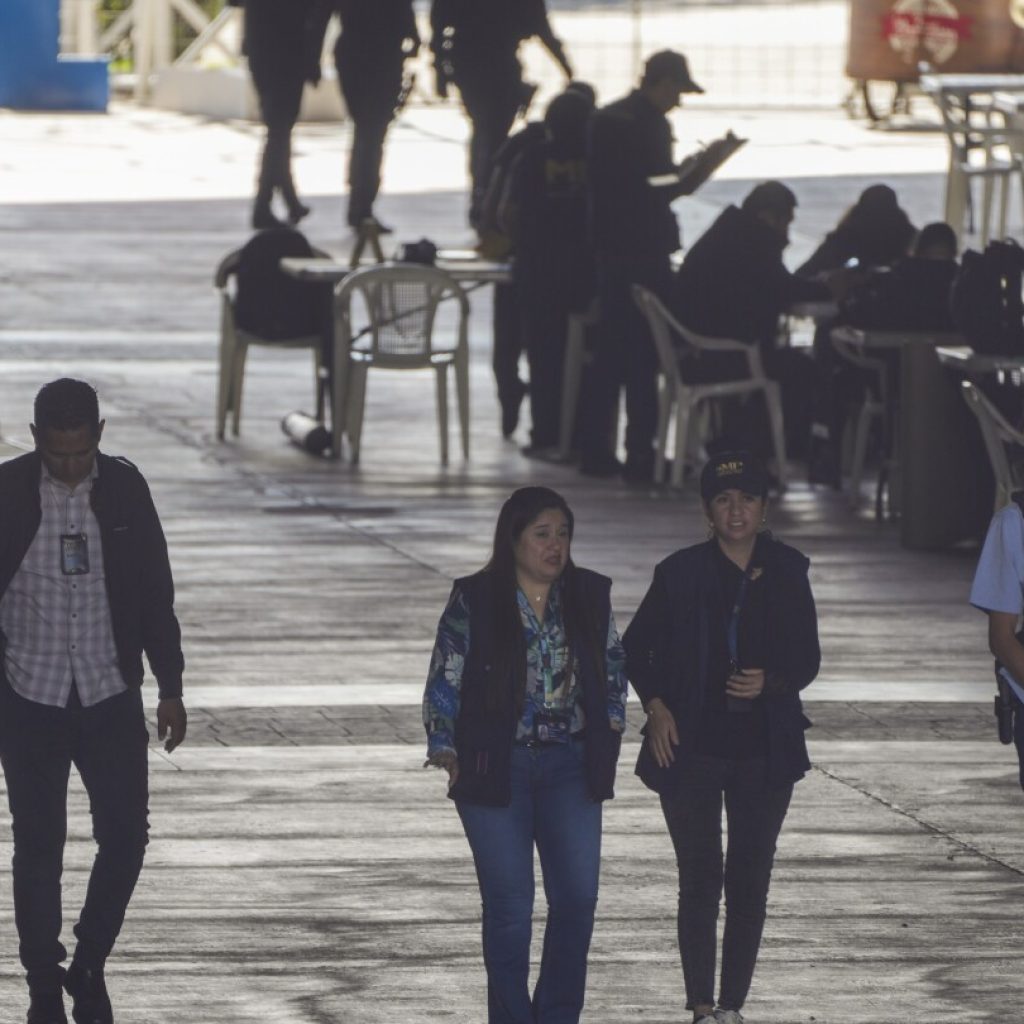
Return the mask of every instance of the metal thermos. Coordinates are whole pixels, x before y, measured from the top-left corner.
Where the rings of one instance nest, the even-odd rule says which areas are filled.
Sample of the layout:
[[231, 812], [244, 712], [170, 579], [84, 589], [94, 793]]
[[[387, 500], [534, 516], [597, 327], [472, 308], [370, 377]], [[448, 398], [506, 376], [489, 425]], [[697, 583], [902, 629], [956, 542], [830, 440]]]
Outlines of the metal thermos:
[[330, 433], [322, 422], [301, 411], [293, 411], [282, 418], [281, 425], [282, 430], [293, 443], [314, 455], [323, 455], [331, 446], [332, 441]]

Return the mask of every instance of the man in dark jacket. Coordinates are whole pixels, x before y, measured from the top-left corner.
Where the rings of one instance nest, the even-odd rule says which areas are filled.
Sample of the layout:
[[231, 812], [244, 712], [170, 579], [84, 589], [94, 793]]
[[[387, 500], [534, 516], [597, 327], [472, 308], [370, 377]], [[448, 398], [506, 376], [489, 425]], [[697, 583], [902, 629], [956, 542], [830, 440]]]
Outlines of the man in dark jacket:
[[848, 292], [840, 304], [840, 314], [844, 321], [860, 328], [893, 331], [926, 331], [955, 332], [950, 301], [953, 282], [959, 268], [957, 260], [958, 247], [955, 232], [945, 221], [927, 224], [919, 233], [910, 254], [896, 261], [891, 268], [874, 270]]
[[656, 430], [656, 357], [652, 342], [629, 289], [638, 283], [665, 297], [671, 277], [670, 255], [680, 247], [680, 234], [670, 202], [690, 190], [681, 180], [672, 154], [672, 133], [666, 114], [679, 104], [682, 94], [704, 92], [691, 78], [685, 56], [666, 50], [649, 57], [640, 86], [624, 98], [599, 110], [591, 120], [587, 157], [590, 230], [596, 264], [596, 284], [601, 320], [593, 363], [584, 392], [581, 428], [581, 471], [596, 476], [611, 476], [620, 469], [614, 454], [612, 435], [620, 387], [626, 387], [627, 417], [625, 476], [641, 481], [653, 475], [653, 442]]
[[[30, 990], [29, 1024], [66, 1024], [62, 987], [72, 996], [77, 1024], [109, 1024], [113, 1020], [103, 969], [119, 932], [142, 865], [148, 834], [147, 733], [140, 690], [145, 652], [159, 687], [158, 733], [169, 752], [186, 736], [186, 712], [181, 698], [183, 664], [166, 543], [146, 482], [132, 463], [97, 452], [103, 428], [95, 391], [84, 382], [62, 378], [43, 387], [35, 399], [33, 434], [37, 449], [0, 466], [0, 751], [13, 825], [13, 890], [20, 955]], [[74, 763], [87, 790], [98, 849], [75, 934], [78, 942], [69, 970], [60, 966], [67, 953], [60, 941], [62, 861], [67, 822], [67, 784]]]
[[563, 367], [570, 314], [585, 312], [591, 300], [592, 268], [586, 221], [586, 178], [585, 149], [586, 127], [594, 106], [581, 91], [570, 89], [553, 98], [544, 116], [545, 135], [536, 145], [523, 149], [511, 171], [504, 209], [515, 252], [513, 269], [530, 372], [531, 442], [523, 454], [544, 456], [559, 444]]
[[567, 80], [572, 78], [572, 69], [560, 40], [554, 34], [547, 16], [545, 0], [433, 0], [431, 11], [431, 46], [434, 56], [437, 94], [447, 96], [449, 82], [457, 86], [472, 127], [469, 162], [472, 190], [469, 220], [476, 226], [493, 167], [493, 158], [506, 138], [519, 110], [527, 107], [534, 88], [524, 81], [518, 55], [519, 44], [535, 36], [561, 67]]
[[777, 353], [776, 340], [779, 316], [791, 303], [827, 299], [831, 295], [826, 285], [796, 277], [786, 267], [782, 259], [797, 202], [791, 190], [780, 182], [768, 181], [755, 186], [739, 207], [729, 205], [690, 249], [675, 278], [672, 305], [679, 321], [699, 334], [735, 339], [760, 346], [769, 374]]
[[[755, 186], [739, 207], [729, 205], [692, 247], [676, 275], [671, 304], [680, 323], [700, 334], [742, 341], [760, 347], [766, 374], [781, 383], [788, 449], [798, 454], [806, 440], [809, 424], [813, 366], [804, 353], [777, 347], [779, 316], [794, 302], [829, 300], [831, 294], [826, 284], [797, 277], [788, 270], [782, 260], [797, 202], [794, 192], [778, 181], [768, 181]], [[688, 365], [688, 379], [705, 382], [745, 375], [747, 366], [743, 356], [729, 353], [705, 353]], [[727, 432], [740, 435], [747, 445], [756, 448], [761, 424], [736, 425], [733, 421]]]

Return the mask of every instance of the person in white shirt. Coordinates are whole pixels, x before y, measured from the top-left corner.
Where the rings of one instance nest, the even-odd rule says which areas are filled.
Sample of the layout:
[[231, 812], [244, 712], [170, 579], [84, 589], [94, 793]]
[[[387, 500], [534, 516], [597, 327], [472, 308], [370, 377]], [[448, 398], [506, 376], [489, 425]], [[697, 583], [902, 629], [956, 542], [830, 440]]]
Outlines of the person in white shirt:
[[989, 650], [1011, 676], [1010, 685], [1013, 714], [1013, 736], [1020, 766], [1020, 782], [1024, 789], [1024, 685], [1024, 647], [1017, 635], [1018, 622], [1024, 609], [1024, 513], [1016, 501], [996, 513], [990, 525], [979, 560], [970, 595], [970, 603], [988, 614]]

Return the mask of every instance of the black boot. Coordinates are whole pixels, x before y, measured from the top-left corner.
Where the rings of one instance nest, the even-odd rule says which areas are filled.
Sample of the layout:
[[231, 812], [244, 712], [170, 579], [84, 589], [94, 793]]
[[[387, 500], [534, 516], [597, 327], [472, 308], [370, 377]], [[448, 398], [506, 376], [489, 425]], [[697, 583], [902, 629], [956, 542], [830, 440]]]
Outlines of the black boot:
[[[30, 1003], [27, 1015], [27, 1024], [67, 1024], [67, 1019], [63, 1003], [63, 995], [60, 980], [55, 985], [30, 989]], [[64, 973], [61, 968], [61, 978]]]
[[65, 977], [64, 987], [73, 1000], [72, 1017], [76, 1024], [113, 1024], [112, 1008], [106, 988], [103, 970], [86, 969], [73, 962]]

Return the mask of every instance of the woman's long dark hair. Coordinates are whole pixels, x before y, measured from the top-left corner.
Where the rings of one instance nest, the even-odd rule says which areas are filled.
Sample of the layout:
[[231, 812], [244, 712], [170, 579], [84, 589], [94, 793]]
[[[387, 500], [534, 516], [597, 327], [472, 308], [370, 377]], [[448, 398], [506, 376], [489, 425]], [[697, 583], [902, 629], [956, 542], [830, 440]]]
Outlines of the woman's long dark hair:
[[[568, 504], [560, 494], [548, 487], [532, 486], [518, 489], [504, 502], [497, 520], [491, 557], [485, 568], [492, 578], [493, 606], [493, 685], [485, 695], [489, 711], [505, 712], [513, 708], [516, 718], [521, 714], [526, 688], [526, 648], [517, 595], [515, 548], [524, 530], [547, 510], [560, 510], [566, 518], [570, 542], [574, 531], [574, 516]], [[603, 666], [604, 638], [596, 638], [595, 623], [590, 621], [582, 580], [570, 556], [562, 575], [562, 614], [570, 649], [580, 657], [597, 654], [599, 667]]]

